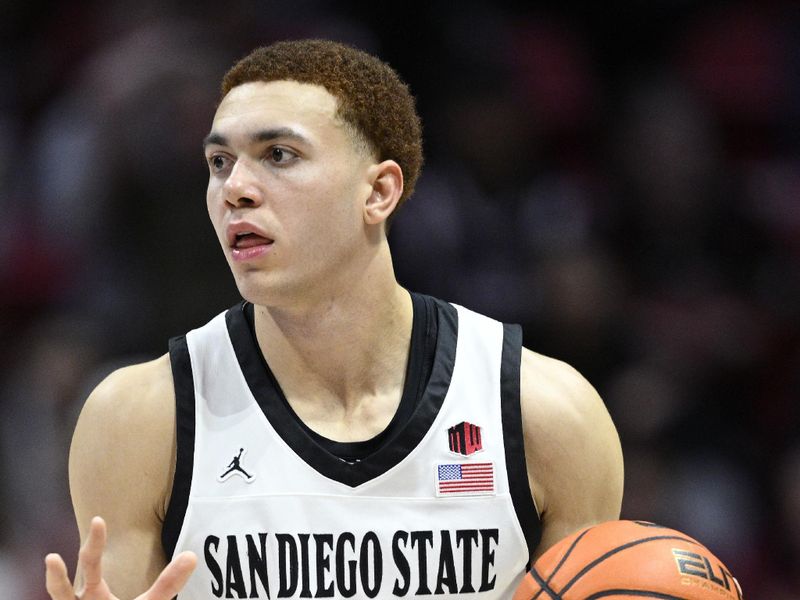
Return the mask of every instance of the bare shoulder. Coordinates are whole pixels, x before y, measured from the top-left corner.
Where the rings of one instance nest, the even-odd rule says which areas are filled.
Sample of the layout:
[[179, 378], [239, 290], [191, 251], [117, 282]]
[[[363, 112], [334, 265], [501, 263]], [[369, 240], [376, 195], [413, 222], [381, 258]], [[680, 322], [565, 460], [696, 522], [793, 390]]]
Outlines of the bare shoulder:
[[137, 438], [141, 441], [150, 438], [155, 442], [160, 434], [174, 426], [174, 394], [171, 369], [168, 354], [155, 360], [118, 369], [105, 378], [89, 396], [81, 412], [77, 433], [86, 427], [91, 427], [101, 434], [103, 429], [117, 434], [135, 431]]
[[123, 494], [118, 493], [127, 487], [136, 488], [122, 502], [130, 507], [133, 500], [138, 500], [163, 514], [173, 465], [175, 417], [174, 394], [169, 357], [166, 355], [152, 361], [123, 368], [112, 373], [90, 394], [81, 412], [73, 438], [70, 454], [70, 484], [79, 524], [83, 529], [88, 523], [84, 510], [95, 514], [112, 513]]
[[524, 349], [521, 364], [521, 402], [527, 466], [530, 484], [543, 524], [542, 551], [563, 537], [584, 526], [619, 518], [623, 483], [623, 460], [618, 435], [604, 403], [594, 388], [581, 374], [567, 363]]
[[560, 428], [553, 426], [560, 423], [577, 426], [590, 421], [592, 417], [601, 414], [607, 414], [604, 404], [591, 384], [576, 370], [565, 362], [539, 354], [527, 349], [523, 349], [521, 367], [521, 398], [524, 418], [527, 424], [537, 429], [541, 429], [540, 433], [549, 436], [558, 435]]

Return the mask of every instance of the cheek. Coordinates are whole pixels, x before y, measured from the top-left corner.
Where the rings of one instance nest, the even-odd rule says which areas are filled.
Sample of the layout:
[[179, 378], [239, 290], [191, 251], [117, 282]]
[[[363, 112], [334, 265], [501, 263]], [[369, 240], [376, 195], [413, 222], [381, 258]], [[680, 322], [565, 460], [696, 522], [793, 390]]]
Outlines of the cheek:
[[342, 228], [351, 225], [355, 216], [353, 190], [337, 177], [332, 177], [328, 174], [322, 174], [307, 185], [302, 186], [291, 194], [295, 199], [294, 205], [289, 207], [291, 215], [286, 217], [295, 219], [309, 230], [313, 230], [317, 235], [330, 236], [342, 235]]
[[324, 196], [319, 209], [311, 211], [306, 216], [309, 220], [314, 222], [314, 226], [318, 231], [319, 235], [323, 237], [344, 242], [353, 238], [362, 228], [362, 212], [354, 189], [344, 187], [340, 185], [328, 186], [323, 192]]
[[215, 208], [219, 206], [219, 201], [221, 190], [221, 184], [213, 178], [209, 178], [209, 182], [207, 186], [206, 195], [206, 201], [207, 209], [210, 215], [214, 212]]
[[223, 209], [222, 204], [219, 199], [219, 190], [214, 188], [216, 187], [209, 183], [206, 196], [206, 205], [209, 217], [217, 235], [221, 240], [221, 232], [223, 213]]

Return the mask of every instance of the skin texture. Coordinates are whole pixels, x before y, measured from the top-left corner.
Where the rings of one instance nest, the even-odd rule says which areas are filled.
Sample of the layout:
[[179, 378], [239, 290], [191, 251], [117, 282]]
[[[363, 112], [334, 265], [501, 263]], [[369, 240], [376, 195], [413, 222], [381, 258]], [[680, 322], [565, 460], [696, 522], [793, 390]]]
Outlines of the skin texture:
[[[409, 294], [396, 283], [384, 226], [403, 192], [402, 172], [393, 160], [378, 162], [356, 143], [347, 127], [336, 118], [336, 100], [323, 87], [293, 82], [248, 83], [232, 89], [219, 105], [205, 149], [210, 172], [207, 199], [209, 215], [242, 296], [256, 306], [256, 337], [292, 408], [314, 431], [341, 442], [368, 439], [384, 429], [396, 411], [403, 389], [413, 316]], [[145, 600], [169, 600], [194, 567], [197, 558], [186, 552], [167, 566], [159, 543], [175, 461], [174, 395], [168, 356], [115, 372], [91, 394], [81, 414], [70, 454], [70, 479], [76, 516], [84, 542], [75, 589], [82, 600], [105, 600], [115, 596]], [[621, 449], [615, 429], [601, 399], [583, 377], [566, 364], [524, 349], [521, 368], [521, 399], [529, 482], [543, 522], [543, 538], [536, 555], [581, 527], [619, 518], [623, 477]], [[272, 242], [267, 252], [249, 261], [236, 260], [227, 227], [244, 223]], [[74, 600], [65, 565], [56, 554], [46, 558], [48, 589], [53, 600]], [[103, 522], [92, 517], [100, 514], [108, 524], [108, 543]]]

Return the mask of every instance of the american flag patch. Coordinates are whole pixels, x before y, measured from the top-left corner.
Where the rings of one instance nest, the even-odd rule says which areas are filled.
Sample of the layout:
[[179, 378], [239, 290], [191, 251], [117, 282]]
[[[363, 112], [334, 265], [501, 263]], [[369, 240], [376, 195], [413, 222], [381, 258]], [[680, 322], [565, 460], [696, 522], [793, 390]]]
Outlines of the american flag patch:
[[437, 496], [452, 495], [490, 495], [495, 493], [494, 476], [494, 464], [490, 462], [467, 463], [441, 464], [437, 465]]

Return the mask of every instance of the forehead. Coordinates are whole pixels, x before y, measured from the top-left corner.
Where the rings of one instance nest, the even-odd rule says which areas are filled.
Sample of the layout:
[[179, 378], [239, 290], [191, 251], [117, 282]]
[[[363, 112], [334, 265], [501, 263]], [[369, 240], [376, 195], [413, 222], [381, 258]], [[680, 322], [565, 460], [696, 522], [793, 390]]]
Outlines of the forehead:
[[233, 135], [257, 128], [272, 127], [292, 127], [306, 129], [342, 128], [342, 122], [337, 116], [338, 103], [336, 98], [322, 86], [292, 81], [273, 81], [271, 82], [249, 82], [233, 88], [222, 100], [215, 114], [212, 129], [228, 135]]

